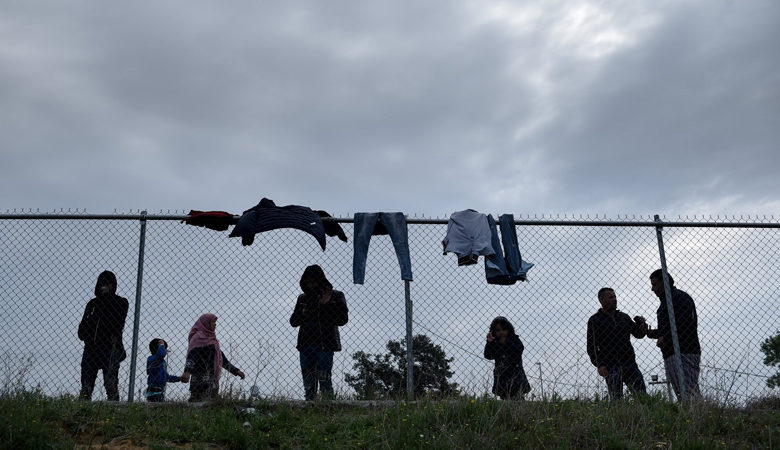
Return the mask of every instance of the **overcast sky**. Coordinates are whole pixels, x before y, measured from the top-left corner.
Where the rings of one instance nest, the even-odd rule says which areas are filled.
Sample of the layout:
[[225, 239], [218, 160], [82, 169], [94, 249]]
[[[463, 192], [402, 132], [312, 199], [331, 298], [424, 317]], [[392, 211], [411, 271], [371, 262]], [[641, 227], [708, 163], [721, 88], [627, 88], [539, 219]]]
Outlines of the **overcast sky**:
[[0, 208], [85, 208], [94, 213], [131, 209], [216, 209], [239, 213], [266, 196], [281, 204], [301, 204], [338, 214], [395, 210], [436, 216], [471, 207], [484, 212], [625, 214], [780, 213], [780, 50], [780, 1], [723, 1], [619, 2], [561, 1], [438, 1], [184, 2], [52, 2], [0, 0]]

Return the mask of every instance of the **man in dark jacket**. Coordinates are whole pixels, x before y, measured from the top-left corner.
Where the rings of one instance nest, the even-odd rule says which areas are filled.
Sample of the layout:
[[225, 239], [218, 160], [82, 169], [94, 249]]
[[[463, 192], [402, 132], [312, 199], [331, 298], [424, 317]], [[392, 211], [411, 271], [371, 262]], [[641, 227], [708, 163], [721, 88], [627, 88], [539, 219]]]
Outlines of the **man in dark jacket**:
[[639, 316], [634, 321], [626, 314], [616, 309], [617, 301], [615, 291], [611, 288], [606, 287], [599, 290], [598, 297], [602, 306], [597, 313], [589, 318], [587, 330], [587, 351], [591, 361], [598, 370], [599, 375], [605, 378], [610, 396], [613, 400], [622, 399], [624, 382], [634, 394], [638, 392], [646, 393], [646, 388], [644, 380], [635, 360], [635, 353], [630, 340], [631, 335], [637, 338], [643, 338], [645, 334], [641, 326], [645, 319]]
[[333, 289], [320, 266], [313, 265], [306, 268], [300, 280], [300, 286], [303, 292], [298, 298], [289, 323], [294, 327], [300, 327], [296, 347], [300, 353], [300, 360], [306, 400], [315, 400], [318, 384], [323, 395], [333, 396], [331, 375], [334, 351], [341, 351], [340, 337], [338, 327], [348, 323], [348, 310], [344, 294]]
[[118, 386], [118, 374], [120, 362], [126, 358], [122, 337], [126, 317], [128, 310], [128, 300], [115, 294], [117, 287], [116, 275], [109, 271], [104, 271], [99, 275], [95, 288], [95, 297], [88, 302], [78, 329], [78, 336], [85, 344], [81, 364], [81, 384], [80, 399], [91, 400], [98, 371], [102, 369], [104, 384], [108, 400], [119, 401]]
[[[700, 398], [699, 380], [701, 349], [698, 336], [697, 313], [693, 299], [685, 292], [676, 288], [672, 276], [668, 274], [681, 357], [683, 381], [685, 385], [686, 393], [693, 399]], [[658, 329], [650, 329], [645, 325], [646, 335], [652, 339], [657, 339], [657, 346], [661, 349], [667, 378], [671, 383], [676, 395], [680, 399], [679, 372], [671, 335], [671, 327], [669, 317], [662, 272], [659, 268], [650, 275], [651, 288], [661, 302], [657, 312]]]

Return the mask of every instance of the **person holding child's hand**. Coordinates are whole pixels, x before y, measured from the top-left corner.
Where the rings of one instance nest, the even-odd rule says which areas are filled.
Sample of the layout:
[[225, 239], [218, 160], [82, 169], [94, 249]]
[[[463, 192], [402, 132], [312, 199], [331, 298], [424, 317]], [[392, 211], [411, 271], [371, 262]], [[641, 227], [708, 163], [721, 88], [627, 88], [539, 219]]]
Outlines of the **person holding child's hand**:
[[215, 333], [217, 320], [217, 316], [209, 313], [201, 315], [193, 326], [189, 333], [189, 341], [185, 371], [181, 378], [182, 382], [190, 382], [190, 402], [204, 401], [214, 398], [218, 394], [220, 376], [223, 368], [235, 376], [245, 379], [245, 373], [231, 364], [221, 350]]

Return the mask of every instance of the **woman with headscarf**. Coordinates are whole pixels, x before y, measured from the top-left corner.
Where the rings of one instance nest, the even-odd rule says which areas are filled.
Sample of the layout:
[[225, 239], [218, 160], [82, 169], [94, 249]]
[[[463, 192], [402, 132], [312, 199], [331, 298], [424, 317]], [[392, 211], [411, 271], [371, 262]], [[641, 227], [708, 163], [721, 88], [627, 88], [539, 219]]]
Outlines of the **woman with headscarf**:
[[187, 355], [185, 370], [181, 378], [181, 382], [190, 382], [190, 403], [212, 399], [217, 395], [219, 388], [219, 383], [222, 367], [234, 375], [244, 379], [245, 375], [242, 371], [231, 364], [221, 350], [215, 333], [217, 318], [214, 314], [207, 313], [200, 316], [193, 326], [189, 333]]
[[493, 388], [491, 392], [502, 399], [521, 398], [532, 389], [523, 368], [522, 357], [524, 347], [514, 328], [507, 318], [500, 316], [492, 320], [484, 351], [484, 357], [491, 360], [495, 360]]
[[348, 323], [348, 310], [344, 294], [334, 289], [326, 277], [321, 267], [317, 265], [311, 265], [306, 268], [299, 283], [303, 293], [299, 295], [289, 323], [294, 327], [300, 327], [296, 346], [300, 354], [300, 361], [306, 400], [315, 400], [319, 386], [322, 395], [332, 397], [333, 391], [331, 376], [334, 352], [341, 350], [340, 336], [338, 327]]

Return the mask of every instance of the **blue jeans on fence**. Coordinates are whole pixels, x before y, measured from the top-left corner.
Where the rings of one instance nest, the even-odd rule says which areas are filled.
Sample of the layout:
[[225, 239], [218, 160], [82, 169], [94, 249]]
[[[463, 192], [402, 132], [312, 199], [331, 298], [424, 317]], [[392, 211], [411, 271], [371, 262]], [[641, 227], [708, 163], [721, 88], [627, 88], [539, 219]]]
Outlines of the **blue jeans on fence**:
[[636, 364], [631, 365], [613, 366], [607, 366], [608, 373], [606, 381], [611, 400], [618, 400], [622, 398], [623, 394], [623, 384], [625, 384], [634, 395], [638, 392], [646, 393], [646, 388], [643, 376]]
[[305, 396], [306, 400], [314, 400], [316, 396], [318, 384], [321, 394], [332, 396], [333, 392], [331, 375], [333, 363], [334, 352], [324, 350], [318, 345], [306, 345], [300, 351], [300, 362], [305, 392]]
[[386, 212], [378, 213], [355, 213], [354, 218], [354, 233], [353, 242], [354, 246], [353, 269], [353, 284], [364, 284], [365, 268], [369, 244], [372, 234], [389, 234], [395, 249], [400, 266], [402, 279], [412, 281], [411, 263], [408, 244], [408, 234], [405, 216], [399, 212], [390, 213]]
[[488, 214], [487, 219], [491, 234], [491, 244], [495, 252], [494, 256], [485, 256], [485, 266], [486, 278], [489, 284], [509, 285], [514, 284], [517, 280], [525, 281], [527, 272], [534, 264], [523, 261], [519, 249], [513, 215], [505, 214], [499, 217], [501, 236], [501, 241], [499, 241], [495, 220]]

